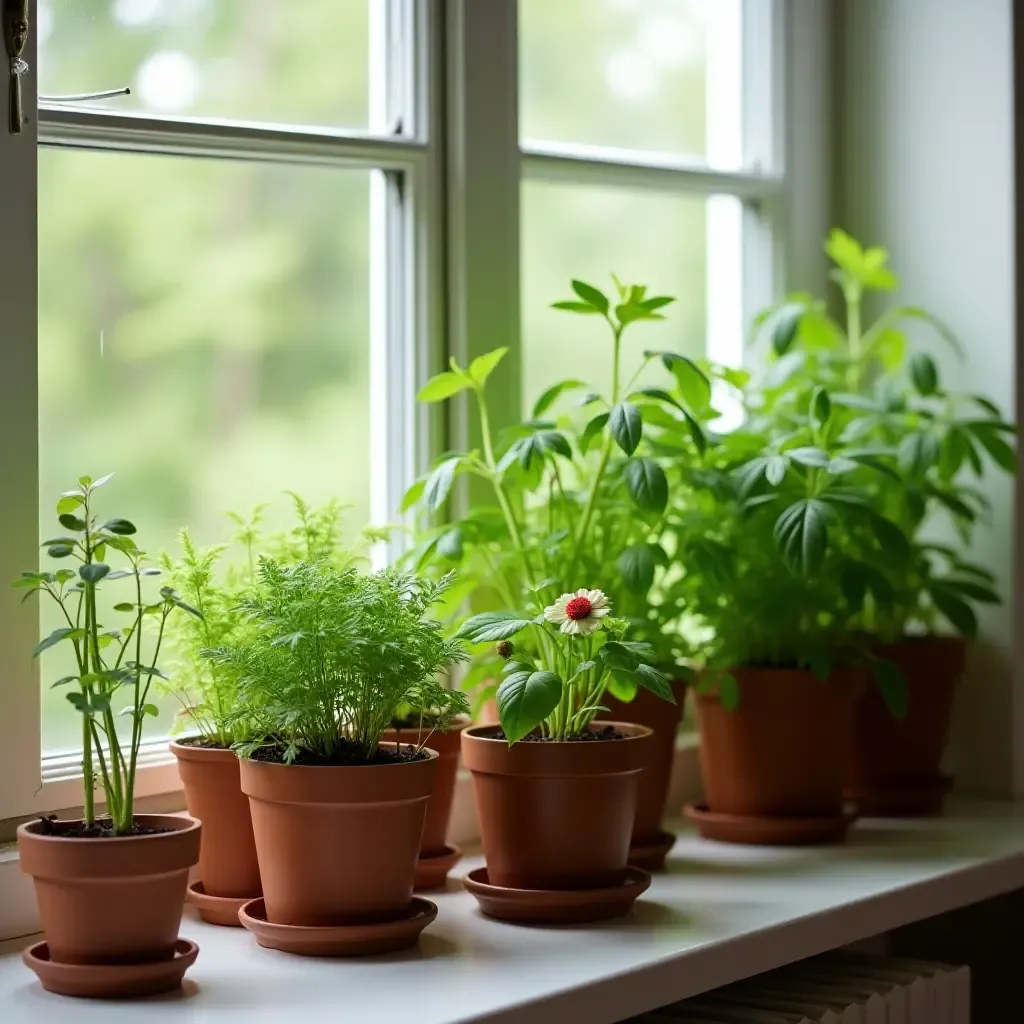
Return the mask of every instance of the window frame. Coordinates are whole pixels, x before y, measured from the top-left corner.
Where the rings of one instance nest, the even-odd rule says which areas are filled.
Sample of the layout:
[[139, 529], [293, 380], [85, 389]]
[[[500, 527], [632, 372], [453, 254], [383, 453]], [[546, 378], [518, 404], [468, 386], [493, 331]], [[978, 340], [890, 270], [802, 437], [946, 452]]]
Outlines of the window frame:
[[[384, 468], [371, 507], [376, 520], [392, 520], [406, 486], [446, 447], [469, 444], [471, 431], [465, 403], [416, 406], [416, 388], [452, 356], [463, 363], [501, 344], [510, 347], [503, 371], [506, 388], [493, 394], [495, 424], [515, 422], [520, 416], [520, 182], [540, 178], [702, 195], [735, 194], [744, 203], [742, 280], [739, 285], [744, 324], [788, 282], [787, 267], [811, 268], [830, 217], [828, 61], [832, 16], [821, 0], [743, 0], [744, 46], [759, 58], [743, 64], [744, 171], [726, 172], [656, 154], [519, 142], [518, 15], [516, 0], [385, 0], [374, 4], [375, 53], [405, 54], [386, 77], [371, 75], [371, 122], [401, 127], [397, 133], [357, 133], [166, 118], [63, 107], [44, 107], [17, 138], [0, 131], [0, 221], [5, 227], [8, 261], [0, 286], [6, 340], [0, 384], [0, 420], [7, 495], [31, 497], [0, 503], [0, 582], [17, 577], [38, 552], [38, 432], [34, 427], [38, 408], [37, 329], [36, 155], [39, 144], [354, 167], [381, 171], [370, 203], [376, 224], [373, 269], [371, 377], [372, 465]], [[39, 674], [28, 653], [39, 626], [36, 605], [8, 599], [0, 614], [0, 641], [9, 658], [0, 686], [7, 728], [0, 749], [0, 819], [81, 805], [81, 776], [76, 754], [42, 757]], [[178, 791], [180, 785], [164, 739], [144, 744], [136, 792], [140, 797]], [[35, 110], [35, 73], [23, 77], [25, 108]], [[813, 191], [813, 209], [796, 213], [795, 197]], [[36, 68], [36, 40], [31, 34], [25, 59]], [[36, 1], [30, 0], [31, 24], [36, 25]]]

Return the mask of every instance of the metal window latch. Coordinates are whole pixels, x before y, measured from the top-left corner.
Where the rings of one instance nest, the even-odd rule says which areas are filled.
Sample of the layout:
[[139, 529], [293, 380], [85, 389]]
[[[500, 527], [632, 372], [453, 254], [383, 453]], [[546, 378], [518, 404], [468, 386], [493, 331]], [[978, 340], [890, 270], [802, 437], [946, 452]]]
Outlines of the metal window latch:
[[2, 17], [4, 42], [9, 63], [8, 106], [8, 132], [13, 135], [20, 134], [24, 123], [21, 78], [29, 69], [22, 57], [22, 53], [27, 42], [29, 29], [28, 14], [28, 0], [2, 0]]

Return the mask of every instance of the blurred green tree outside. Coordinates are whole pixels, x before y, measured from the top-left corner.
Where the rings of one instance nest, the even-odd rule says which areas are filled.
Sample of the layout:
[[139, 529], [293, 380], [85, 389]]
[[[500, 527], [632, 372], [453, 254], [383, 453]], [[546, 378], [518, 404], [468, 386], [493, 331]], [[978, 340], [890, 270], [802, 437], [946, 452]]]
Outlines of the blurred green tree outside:
[[[370, 173], [279, 164], [44, 148], [39, 153], [40, 530], [51, 536], [55, 498], [82, 474], [117, 473], [101, 495], [102, 510], [137, 522], [142, 544], [155, 555], [187, 523], [200, 543], [222, 541], [230, 531], [223, 512], [267, 501], [286, 517], [285, 488], [318, 502], [334, 496], [351, 505], [348, 521], [354, 531], [369, 520]], [[128, 84], [133, 93], [104, 106], [157, 114], [365, 130], [369, 124], [371, 5], [380, 0], [38, 0], [40, 92], [53, 95]], [[706, 135], [704, 18], [709, 0], [520, 0], [522, 138], [665, 150], [701, 159]], [[559, 376], [605, 377], [610, 358], [588, 326], [549, 310], [576, 276], [610, 287], [610, 271], [680, 297], [667, 325], [641, 325], [637, 346], [702, 352], [705, 315], [705, 202], [699, 197], [528, 181], [523, 188], [524, 405]], [[43, 663], [44, 745], [51, 752], [77, 745], [79, 725], [46, 681], [65, 674], [53, 651]], [[155, 736], [170, 728], [166, 712], [149, 727]], [[125, 597], [111, 583], [109, 604]], [[57, 625], [46, 609], [42, 629]]]

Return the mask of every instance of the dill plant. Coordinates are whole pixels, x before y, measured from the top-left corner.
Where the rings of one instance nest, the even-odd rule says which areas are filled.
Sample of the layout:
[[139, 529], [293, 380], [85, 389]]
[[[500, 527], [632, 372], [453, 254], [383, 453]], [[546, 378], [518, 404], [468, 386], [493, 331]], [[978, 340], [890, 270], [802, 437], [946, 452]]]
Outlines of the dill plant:
[[440, 624], [427, 616], [452, 584], [450, 575], [436, 582], [394, 569], [365, 574], [352, 567], [339, 568], [324, 560], [303, 560], [291, 566], [265, 557], [259, 563], [257, 586], [240, 602], [241, 625], [228, 643], [208, 655], [213, 662], [235, 674], [239, 684], [238, 718], [250, 723], [251, 737], [235, 746], [242, 756], [251, 757], [268, 748], [285, 763], [364, 763], [374, 760], [383, 734], [404, 705], [429, 713], [438, 728], [447, 728], [455, 715], [468, 711], [466, 696], [447, 687], [437, 676], [467, 658], [461, 643], [444, 637]]

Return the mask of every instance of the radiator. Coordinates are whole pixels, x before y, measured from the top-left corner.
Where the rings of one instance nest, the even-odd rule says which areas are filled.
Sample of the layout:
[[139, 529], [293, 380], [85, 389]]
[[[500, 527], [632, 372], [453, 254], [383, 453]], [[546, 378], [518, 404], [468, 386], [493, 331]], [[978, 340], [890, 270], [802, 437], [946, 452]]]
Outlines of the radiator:
[[800, 962], [633, 1018], [635, 1024], [848, 1024], [970, 1024], [970, 968], [906, 958], [837, 951]]

